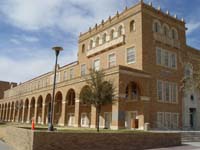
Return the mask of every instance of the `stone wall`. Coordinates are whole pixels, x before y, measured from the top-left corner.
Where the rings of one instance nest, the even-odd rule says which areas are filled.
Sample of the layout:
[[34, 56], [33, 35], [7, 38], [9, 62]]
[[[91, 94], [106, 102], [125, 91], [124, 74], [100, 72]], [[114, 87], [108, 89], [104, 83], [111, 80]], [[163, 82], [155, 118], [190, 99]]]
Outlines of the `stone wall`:
[[4, 141], [10, 145], [16, 150], [32, 150], [33, 136], [33, 131], [25, 129], [13, 127], [8, 127], [4, 128], [5, 130], [5, 135], [3, 139]]
[[154, 148], [174, 146], [181, 144], [181, 137], [179, 133], [153, 133], [149, 132], [149, 133], [144, 132], [120, 133], [76, 133], [58, 132], [38, 131], [34, 131], [19, 128], [11, 127], [6, 127], [6, 135], [4, 139], [7, 143], [14, 147], [17, 150], [103, 150], [120, 150], [124, 149], [129, 150], [137, 150], [150, 148]]

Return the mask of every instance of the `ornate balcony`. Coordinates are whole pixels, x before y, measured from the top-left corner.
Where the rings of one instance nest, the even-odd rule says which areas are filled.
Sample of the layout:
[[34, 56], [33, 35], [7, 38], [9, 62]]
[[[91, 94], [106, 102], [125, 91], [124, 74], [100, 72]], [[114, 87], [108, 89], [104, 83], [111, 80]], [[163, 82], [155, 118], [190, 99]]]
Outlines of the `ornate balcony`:
[[118, 37], [101, 45], [100, 45], [97, 47], [91, 49], [87, 51], [87, 57], [89, 57], [97, 53], [110, 49], [113, 47], [115, 47], [119, 45], [121, 45], [125, 43], [125, 37], [124, 35], [119, 37]]
[[154, 34], [154, 38], [155, 40], [160, 42], [171, 46], [176, 48], [180, 49], [180, 41], [179, 40], [175, 40], [167, 37], [166, 36], [159, 33], [154, 33], [153, 36]]

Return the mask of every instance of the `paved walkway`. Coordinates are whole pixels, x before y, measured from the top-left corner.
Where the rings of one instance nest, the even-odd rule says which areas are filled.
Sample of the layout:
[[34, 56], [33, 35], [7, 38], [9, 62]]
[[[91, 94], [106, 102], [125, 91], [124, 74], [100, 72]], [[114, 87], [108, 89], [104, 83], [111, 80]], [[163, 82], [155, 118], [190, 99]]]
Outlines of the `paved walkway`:
[[181, 146], [167, 148], [163, 148], [153, 149], [150, 150], [200, 150], [200, 142], [192, 142], [188, 143], [183, 143], [183, 145]]
[[6, 144], [4, 142], [0, 141], [0, 150], [13, 150], [13, 148], [12, 148]]

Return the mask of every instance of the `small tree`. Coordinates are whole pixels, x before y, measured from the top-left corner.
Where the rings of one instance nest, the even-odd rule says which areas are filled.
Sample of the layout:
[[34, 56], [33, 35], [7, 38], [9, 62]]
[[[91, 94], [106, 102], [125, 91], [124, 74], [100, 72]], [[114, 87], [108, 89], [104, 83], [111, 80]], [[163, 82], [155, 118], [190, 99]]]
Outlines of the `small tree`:
[[103, 72], [104, 71], [99, 71], [91, 70], [90, 73], [90, 79], [87, 80], [88, 87], [80, 93], [80, 99], [85, 103], [87, 103], [95, 106], [96, 110], [96, 115], [97, 117], [96, 122], [96, 126], [98, 133], [99, 131], [99, 123], [101, 111], [102, 106], [109, 104], [111, 104], [114, 97], [114, 87], [111, 81], [107, 81], [104, 79], [105, 75]]

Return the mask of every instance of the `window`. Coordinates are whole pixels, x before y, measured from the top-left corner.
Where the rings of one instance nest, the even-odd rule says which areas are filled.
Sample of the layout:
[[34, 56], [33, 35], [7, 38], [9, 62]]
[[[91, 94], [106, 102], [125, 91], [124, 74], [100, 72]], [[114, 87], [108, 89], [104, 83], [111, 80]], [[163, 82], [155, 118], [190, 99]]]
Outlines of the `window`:
[[113, 52], [113, 54], [110, 54], [108, 57], [108, 66], [109, 68], [115, 66], [116, 64], [116, 56]]
[[158, 100], [161, 101], [163, 100], [163, 90], [162, 81], [158, 81], [157, 84], [157, 90], [158, 94], [157, 92], [158, 98]]
[[161, 27], [161, 26], [160, 22], [156, 21], [155, 21], [153, 25], [153, 31], [157, 33], [160, 33]]
[[119, 26], [118, 31], [118, 36], [121, 36], [123, 33], [123, 27], [121, 26]]
[[60, 81], [60, 73], [59, 71], [56, 75], [56, 83], [59, 83]]
[[110, 35], [110, 40], [113, 40], [114, 38], [114, 30], [111, 30]]
[[81, 67], [81, 76], [84, 76], [86, 73], [86, 64], [82, 64]]
[[67, 71], [64, 71], [63, 76], [63, 81], [67, 80]]
[[127, 50], [127, 58], [126, 56], [127, 62], [128, 64], [136, 62], [135, 61], [135, 48], [133, 47], [129, 48]]
[[99, 46], [99, 37], [97, 37], [96, 40], [96, 46]]
[[163, 31], [164, 34], [167, 38], [169, 35], [169, 27], [165, 25], [164, 24]]
[[172, 39], [177, 40], [178, 40], [178, 34], [176, 30], [176, 29], [173, 28], [171, 32], [172, 32]]
[[93, 47], [93, 40], [91, 40], [90, 43], [90, 49], [94, 48]]
[[72, 67], [70, 70], [70, 79], [72, 79], [74, 74], [74, 71]]
[[157, 127], [161, 129], [161, 128], [166, 129], [178, 129], [179, 121], [179, 113], [167, 112], [157, 112]]
[[82, 53], [85, 53], [85, 44], [83, 44], [82, 47]]
[[162, 66], [174, 69], [178, 68], [177, 67], [177, 63], [176, 54], [172, 52], [159, 48], [156, 48], [156, 53], [157, 57], [156, 55], [157, 59], [156, 57], [157, 63], [158, 65], [162, 65]]
[[178, 100], [177, 93], [178, 89], [177, 88], [177, 84], [175, 83], [173, 83], [165, 81], [159, 81], [161, 80], [157, 81], [157, 93], [158, 101], [170, 103], [176, 103], [178, 102], [177, 98]]
[[130, 23], [130, 32], [135, 31], [136, 27], [135, 29], [135, 21], [133, 19]]
[[99, 71], [100, 69], [100, 60], [98, 59], [94, 61], [93, 64], [93, 68], [95, 71]]
[[106, 43], [106, 37], [107, 37], [106, 33], [104, 33], [102, 39], [102, 44]]
[[128, 84], [126, 88], [125, 98], [128, 100], [138, 100], [139, 96], [139, 90], [138, 85], [134, 82], [132, 82]]
[[193, 76], [193, 66], [189, 63], [185, 65], [184, 74], [184, 76], [188, 78]]
[[164, 112], [157, 112], [157, 127], [159, 128], [163, 128], [164, 126]]

